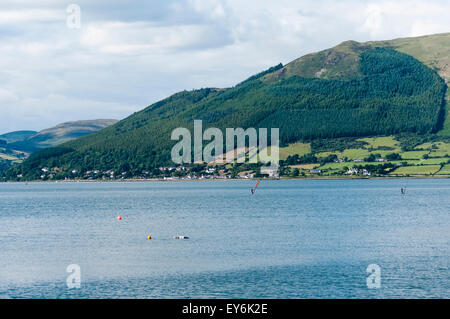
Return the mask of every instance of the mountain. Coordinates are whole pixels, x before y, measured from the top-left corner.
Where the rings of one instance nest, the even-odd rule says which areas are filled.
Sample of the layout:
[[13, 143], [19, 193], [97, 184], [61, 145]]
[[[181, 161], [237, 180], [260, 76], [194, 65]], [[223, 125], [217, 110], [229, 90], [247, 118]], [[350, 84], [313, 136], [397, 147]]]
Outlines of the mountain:
[[389, 48], [410, 55], [424, 64], [438, 72], [440, 76], [448, 82], [450, 79], [450, 33], [445, 33], [426, 36], [410, 38], [404, 38], [386, 41], [372, 41], [363, 43], [359, 43], [355, 41], [346, 41], [333, 48], [306, 55], [289, 63], [281, 69], [264, 77], [267, 78], [273, 78], [288, 77], [296, 75], [308, 78], [339, 79], [347, 79], [356, 76], [361, 75], [361, 71], [358, 65], [360, 58], [360, 54], [366, 50], [377, 47]]
[[46, 148], [56, 146], [65, 142], [84, 136], [112, 125], [118, 122], [117, 120], [107, 119], [101, 119], [97, 120], [93, 120], [73, 121], [60, 124], [51, 128], [45, 129], [39, 132], [27, 131], [21, 131], [4, 134], [0, 138], [6, 140], [8, 144], [8, 148], [24, 152], [31, 153]]
[[[409, 38], [403, 38], [385, 41], [372, 41], [363, 43], [359, 43], [354, 41], [347, 41], [333, 48], [310, 54], [295, 60], [276, 72], [270, 74], [265, 77], [267, 79], [278, 79], [296, 75], [308, 78], [339, 79], [347, 79], [361, 74], [358, 64], [361, 52], [368, 48], [380, 47], [393, 49], [411, 56], [437, 72], [445, 81], [448, 84], [450, 80], [450, 33], [439, 34]], [[446, 116], [446, 120], [439, 135], [450, 136], [450, 116]], [[450, 91], [447, 91], [446, 100], [450, 102]], [[448, 103], [446, 113], [449, 114], [450, 110]]]
[[193, 128], [193, 119], [203, 120], [204, 130], [208, 127], [217, 127], [223, 130], [228, 127], [280, 127], [280, 141], [284, 145], [299, 141], [411, 133], [425, 135], [446, 132], [446, 102], [450, 33], [424, 37], [362, 43], [347, 41], [333, 48], [304, 56], [284, 66], [280, 64], [250, 78], [233, 87], [224, 89], [210, 88], [180, 92], [154, 104], [107, 128], [57, 147], [34, 154], [22, 165], [11, 172], [11, 176], [20, 173], [31, 179], [39, 177], [41, 166], [58, 167], [63, 173], [75, 169], [79, 171], [98, 169], [109, 169], [136, 174], [169, 163], [171, 147], [176, 143], [170, 137], [173, 129], [179, 127]]
[[20, 163], [29, 156], [29, 154], [49, 147], [53, 147], [63, 143], [80, 137], [102, 129], [118, 122], [117, 120], [102, 119], [98, 120], [76, 121], [63, 123], [51, 128], [45, 129], [39, 132], [33, 131], [16, 131], [0, 135], [0, 171], [3, 171], [12, 165]]
[[5, 133], [7, 134], [0, 135], [0, 140], [7, 142], [5, 143], [10, 143], [19, 142], [24, 140], [34, 135], [39, 132], [33, 131], [14, 131], [16, 132]]

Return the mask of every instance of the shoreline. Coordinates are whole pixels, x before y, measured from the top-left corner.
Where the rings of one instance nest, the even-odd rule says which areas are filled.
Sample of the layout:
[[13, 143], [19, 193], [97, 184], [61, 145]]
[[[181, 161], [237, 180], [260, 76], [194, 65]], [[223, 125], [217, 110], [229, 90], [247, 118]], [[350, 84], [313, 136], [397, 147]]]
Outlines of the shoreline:
[[110, 180], [87, 180], [79, 179], [43, 181], [39, 180], [29, 181], [0, 181], [0, 184], [15, 183], [21, 184], [28, 183], [100, 183], [119, 183], [142, 182], [196, 182], [217, 181], [221, 181], [225, 182], [230, 181], [251, 181], [264, 180], [268, 181], [279, 180], [300, 180], [304, 181], [315, 180], [372, 180], [370, 179], [378, 180], [387, 179], [385, 180], [402, 179], [450, 179], [450, 175], [434, 176], [429, 176], [417, 175], [415, 176], [390, 176], [382, 177], [380, 176], [376, 177], [340, 176], [334, 177], [326, 176], [322, 177], [318, 176], [314, 177], [292, 178], [288, 178], [284, 177], [280, 178], [265, 178], [257, 179], [259, 178], [237, 179], [166, 179], [168, 180], [160, 179], [132, 179]]

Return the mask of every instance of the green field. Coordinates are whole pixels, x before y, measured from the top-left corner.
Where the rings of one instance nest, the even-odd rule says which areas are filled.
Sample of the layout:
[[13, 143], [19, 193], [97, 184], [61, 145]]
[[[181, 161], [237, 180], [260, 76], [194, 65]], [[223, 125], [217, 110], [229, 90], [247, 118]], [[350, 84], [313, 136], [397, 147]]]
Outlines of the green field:
[[426, 165], [420, 166], [410, 166], [400, 167], [394, 171], [389, 174], [396, 175], [430, 175], [435, 173], [439, 171], [440, 167], [440, 165]]
[[342, 170], [328, 170], [324, 172], [320, 175], [325, 176], [329, 176], [334, 175], [340, 172]]
[[438, 148], [436, 149], [432, 149], [432, 150], [429, 156], [432, 157], [445, 157], [450, 155], [450, 144], [448, 143], [441, 142], [437, 142], [433, 145]]
[[299, 169], [306, 170], [310, 170], [319, 166], [319, 164], [301, 164], [297, 165], [294, 165], [288, 166], [292, 169], [298, 168]]
[[400, 143], [396, 140], [394, 136], [382, 136], [384, 137], [363, 138], [357, 140], [362, 141], [363, 141], [369, 144], [364, 147], [366, 148], [370, 148], [377, 149], [381, 147], [389, 147], [395, 150], [400, 150], [400, 146], [399, 148]]
[[429, 157], [438, 158], [447, 157], [447, 159], [450, 155], [450, 152], [442, 151], [434, 151], [429, 154]]
[[398, 160], [396, 161], [390, 161], [390, 163], [397, 164], [403, 164], [405, 161], [407, 164], [408, 165], [415, 165], [419, 164], [424, 160]]
[[342, 156], [343, 158], [347, 158], [351, 160], [359, 159], [363, 159], [369, 156], [370, 152], [366, 149], [347, 149], [342, 152]]
[[437, 174], [438, 175], [450, 175], [450, 164], [446, 164]]
[[388, 154], [397, 153], [401, 153], [401, 151], [399, 150], [376, 150], [369, 153], [374, 154], [378, 154], [383, 158], [385, 158]]
[[428, 153], [428, 151], [409, 151], [407, 152], [403, 152], [400, 154], [403, 160], [404, 159], [422, 159], [424, 155]]
[[358, 163], [348, 162], [344, 162], [342, 163], [327, 163], [321, 166], [320, 165], [320, 169], [327, 170], [343, 170], [345, 166], [346, 167], [351, 168]]
[[320, 152], [315, 154], [316, 157], [319, 158], [324, 158], [331, 155], [335, 155], [339, 157], [341, 157], [342, 156], [340, 152], [335, 152], [329, 151], [327, 152]]
[[424, 160], [420, 161], [420, 164], [428, 165], [439, 164], [447, 163], [450, 159], [450, 158], [431, 158]]
[[380, 162], [343, 162], [341, 163], [327, 163], [321, 166], [320, 165], [320, 169], [327, 170], [342, 170], [346, 167], [348, 168], [352, 168], [356, 166], [375, 165], [382, 165], [386, 163]]
[[301, 156], [311, 153], [311, 147], [309, 143], [295, 143], [285, 147], [280, 147], [279, 151], [280, 159], [284, 160], [289, 156], [291, 156], [297, 154]]
[[433, 143], [429, 142], [422, 144], [415, 147], [414, 149], [419, 150], [430, 150], [432, 147]]

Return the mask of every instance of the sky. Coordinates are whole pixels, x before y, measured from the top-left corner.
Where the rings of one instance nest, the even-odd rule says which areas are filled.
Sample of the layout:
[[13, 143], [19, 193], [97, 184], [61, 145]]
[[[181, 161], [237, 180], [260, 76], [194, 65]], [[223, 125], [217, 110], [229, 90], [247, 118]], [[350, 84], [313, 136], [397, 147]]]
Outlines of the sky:
[[40, 130], [66, 121], [105, 118], [122, 119], [147, 106], [176, 92], [207, 87], [230, 87], [251, 76], [281, 62], [285, 64], [303, 55], [329, 48], [347, 40], [368, 41], [450, 32], [450, 0], [338, 0], [267, 0], [119, 0], [0, 0], [0, 134], [17, 130]]

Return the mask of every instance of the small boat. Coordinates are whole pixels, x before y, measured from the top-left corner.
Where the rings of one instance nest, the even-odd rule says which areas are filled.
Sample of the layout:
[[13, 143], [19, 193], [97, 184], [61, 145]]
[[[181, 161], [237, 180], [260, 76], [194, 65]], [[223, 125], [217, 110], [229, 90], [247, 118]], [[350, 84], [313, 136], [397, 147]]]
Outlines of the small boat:
[[185, 236], [175, 236], [172, 238], [177, 239], [189, 239], [189, 237]]

